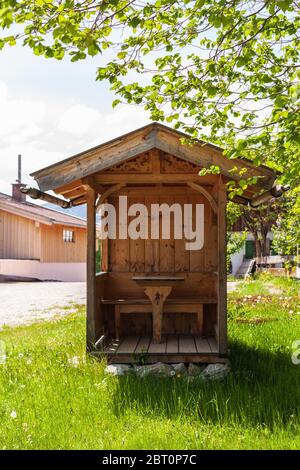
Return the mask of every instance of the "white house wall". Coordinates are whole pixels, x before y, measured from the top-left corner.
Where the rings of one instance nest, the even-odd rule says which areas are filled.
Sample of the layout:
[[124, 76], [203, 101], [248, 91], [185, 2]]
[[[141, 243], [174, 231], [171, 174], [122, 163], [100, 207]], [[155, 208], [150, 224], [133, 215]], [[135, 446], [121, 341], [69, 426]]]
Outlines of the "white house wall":
[[25, 277], [30, 278], [36, 278], [40, 280], [52, 280], [68, 282], [86, 282], [86, 263], [43, 263], [36, 260], [24, 260], [4, 259], [0, 259], [0, 275]]
[[240, 252], [234, 253], [236, 254], [231, 255], [232, 273], [232, 275], [236, 275], [241, 265], [242, 265], [245, 253], [245, 247], [244, 245]]

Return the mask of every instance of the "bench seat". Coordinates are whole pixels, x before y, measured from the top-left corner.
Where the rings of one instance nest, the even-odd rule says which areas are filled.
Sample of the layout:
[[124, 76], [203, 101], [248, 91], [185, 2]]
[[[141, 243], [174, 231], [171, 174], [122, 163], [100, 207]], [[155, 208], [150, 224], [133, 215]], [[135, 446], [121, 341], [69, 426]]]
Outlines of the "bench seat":
[[[191, 297], [189, 298], [182, 298], [178, 299], [174, 298], [167, 298], [164, 303], [163, 310], [164, 313], [194, 313], [197, 317], [197, 325], [199, 332], [202, 332], [203, 326], [203, 305], [208, 304], [216, 304], [217, 300], [213, 298], [198, 297], [198, 298]], [[152, 313], [153, 308], [150, 299], [144, 298], [139, 299], [101, 299], [100, 302], [105, 305], [115, 305], [115, 333], [116, 339], [119, 339], [120, 335], [121, 314], [126, 313]]]

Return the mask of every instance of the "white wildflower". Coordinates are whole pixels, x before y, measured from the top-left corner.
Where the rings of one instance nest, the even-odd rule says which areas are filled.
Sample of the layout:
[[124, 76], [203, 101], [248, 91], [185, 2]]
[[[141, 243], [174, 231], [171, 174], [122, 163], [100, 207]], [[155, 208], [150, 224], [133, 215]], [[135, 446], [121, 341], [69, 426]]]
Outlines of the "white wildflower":
[[80, 365], [80, 358], [78, 356], [74, 356], [74, 357], [68, 359], [68, 362], [70, 366], [77, 367]]
[[15, 410], [13, 410], [10, 415], [12, 417], [10, 418], [16, 419], [17, 418], [17, 414]]

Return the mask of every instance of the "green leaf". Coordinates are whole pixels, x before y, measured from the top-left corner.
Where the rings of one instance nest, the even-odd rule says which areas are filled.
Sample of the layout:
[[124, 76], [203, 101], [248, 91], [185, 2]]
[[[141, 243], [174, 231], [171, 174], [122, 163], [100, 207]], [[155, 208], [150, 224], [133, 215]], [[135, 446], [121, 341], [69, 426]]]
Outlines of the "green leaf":
[[55, 58], [58, 60], [62, 60], [64, 57], [65, 53], [64, 49], [57, 49], [53, 51], [54, 55], [54, 59]]
[[100, 51], [100, 49], [96, 42], [93, 42], [88, 45], [88, 53], [90, 56], [94, 56], [98, 54]]
[[38, 56], [43, 55], [44, 51], [44, 46], [41, 44], [36, 45], [33, 49], [34, 53], [34, 54]]
[[119, 103], [120, 105], [121, 101], [120, 99], [115, 99], [112, 103], [112, 107], [115, 108]]
[[286, 11], [290, 9], [292, 6], [293, 0], [277, 0], [276, 3], [276, 4], [282, 11]]
[[133, 27], [131, 28], [135, 28], [141, 23], [141, 19], [137, 16], [132, 18], [131, 18], [129, 22], [129, 26]]
[[117, 55], [117, 56], [119, 59], [123, 59], [126, 58], [127, 54], [127, 52], [125, 51], [120, 51]]
[[216, 96], [218, 92], [218, 88], [216, 86], [210, 85], [207, 89], [207, 95], [208, 97], [212, 97]]

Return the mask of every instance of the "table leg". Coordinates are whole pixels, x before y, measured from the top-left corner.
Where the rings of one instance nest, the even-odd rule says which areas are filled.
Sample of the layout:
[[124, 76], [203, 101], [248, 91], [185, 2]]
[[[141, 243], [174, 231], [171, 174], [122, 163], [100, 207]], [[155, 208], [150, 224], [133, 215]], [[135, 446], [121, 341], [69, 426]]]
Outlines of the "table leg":
[[153, 312], [153, 339], [155, 343], [160, 343], [161, 341], [162, 322], [163, 314], [163, 306], [166, 299], [169, 295], [172, 289], [172, 286], [163, 286], [159, 287], [148, 287], [145, 289], [145, 293], [149, 298], [152, 304]]

